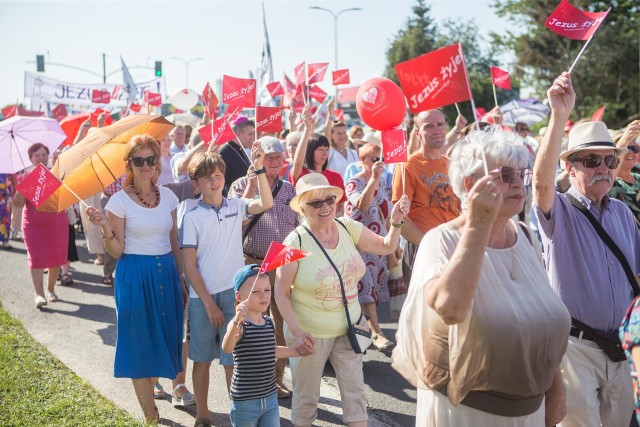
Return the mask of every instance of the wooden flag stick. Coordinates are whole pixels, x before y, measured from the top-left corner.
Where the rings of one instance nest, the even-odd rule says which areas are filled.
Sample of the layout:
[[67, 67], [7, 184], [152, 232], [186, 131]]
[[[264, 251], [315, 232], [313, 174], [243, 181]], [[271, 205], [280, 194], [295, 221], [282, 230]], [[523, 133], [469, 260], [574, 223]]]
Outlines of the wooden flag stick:
[[493, 92], [494, 98], [495, 106], [498, 107], [498, 104], [496, 90], [495, 84], [492, 83]]
[[454, 104], [457, 111], [458, 116], [461, 116], [462, 115], [459, 107], [458, 103], [456, 103]]

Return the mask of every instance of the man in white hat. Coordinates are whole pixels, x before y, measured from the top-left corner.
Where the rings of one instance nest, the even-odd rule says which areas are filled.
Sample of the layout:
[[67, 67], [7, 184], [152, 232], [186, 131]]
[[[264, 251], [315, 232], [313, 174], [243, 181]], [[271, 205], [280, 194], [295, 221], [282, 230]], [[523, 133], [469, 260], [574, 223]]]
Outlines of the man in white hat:
[[[604, 123], [592, 121], [576, 125], [569, 135], [567, 151], [560, 153], [564, 127], [575, 104], [575, 94], [569, 73], [564, 73], [555, 80], [547, 93], [551, 110], [550, 122], [540, 147], [534, 167], [534, 210], [539, 222], [549, 281], [567, 307], [572, 317], [572, 324], [568, 345], [562, 367], [562, 373], [566, 391], [567, 416], [560, 426], [628, 426], [634, 404], [632, 384], [629, 367], [626, 361], [617, 361], [615, 343], [618, 328], [634, 296], [632, 281], [640, 269], [640, 232], [630, 211], [623, 203], [607, 196], [615, 177], [615, 170], [627, 148], [616, 148]], [[572, 185], [564, 195], [555, 191], [555, 175], [558, 158], [565, 162]], [[600, 236], [586, 214], [590, 214], [621, 250], [622, 255], [619, 259]], [[630, 267], [627, 275], [621, 263], [626, 259]], [[614, 342], [613, 346], [604, 345], [602, 336]]]

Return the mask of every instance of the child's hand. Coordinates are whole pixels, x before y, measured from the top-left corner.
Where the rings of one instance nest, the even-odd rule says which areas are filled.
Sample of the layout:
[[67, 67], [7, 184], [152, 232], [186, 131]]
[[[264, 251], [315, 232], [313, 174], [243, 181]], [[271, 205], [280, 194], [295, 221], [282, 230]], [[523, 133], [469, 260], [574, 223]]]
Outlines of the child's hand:
[[248, 310], [247, 301], [242, 301], [237, 305], [236, 309], [235, 322], [241, 323], [243, 320], [247, 315]]

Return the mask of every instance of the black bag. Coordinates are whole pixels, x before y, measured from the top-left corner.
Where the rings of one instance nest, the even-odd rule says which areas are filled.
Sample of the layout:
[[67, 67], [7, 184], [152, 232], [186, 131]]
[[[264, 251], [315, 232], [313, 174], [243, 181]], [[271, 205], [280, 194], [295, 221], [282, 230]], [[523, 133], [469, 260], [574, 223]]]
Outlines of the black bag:
[[593, 340], [607, 356], [611, 360], [614, 362], [620, 362], [626, 360], [626, 356], [624, 351], [622, 347], [622, 344], [618, 335], [610, 334], [596, 330], [594, 333], [594, 338]]

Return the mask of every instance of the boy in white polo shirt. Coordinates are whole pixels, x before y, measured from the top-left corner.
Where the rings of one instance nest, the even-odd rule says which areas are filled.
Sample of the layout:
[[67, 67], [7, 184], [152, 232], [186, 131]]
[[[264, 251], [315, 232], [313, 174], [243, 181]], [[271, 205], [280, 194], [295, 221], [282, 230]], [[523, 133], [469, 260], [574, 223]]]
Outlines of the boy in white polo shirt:
[[[196, 191], [201, 193], [202, 199], [196, 206], [184, 215], [180, 239], [185, 271], [190, 284], [189, 314], [191, 330], [189, 357], [193, 362], [193, 381], [197, 410], [195, 427], [212, 426], [211, 417], [207, 406], [209, 383], [209, 368], [213, 360], [216, 334], [225, 335], [228, 323], [235, 315], [233, 281], [235, 272], [244, 266], [242, 246], [242, 222], [254, 215], [264, 212], [272, 206], [272, 196], [263, 166], [264, 153], [258, 141], [252, 146], [252, 157], [261, 197], [257, 199], [227, 199], [222, 195], [226, 165], [219, 155], [209, 152], [198, 153], [193, 159], [189, 167], [189, 174]], [[229, 390], [233, 369], [232, 354], [223, 352], [218, 343], [220, 354], [220, 364], [224, 365], [227, 386]]]

